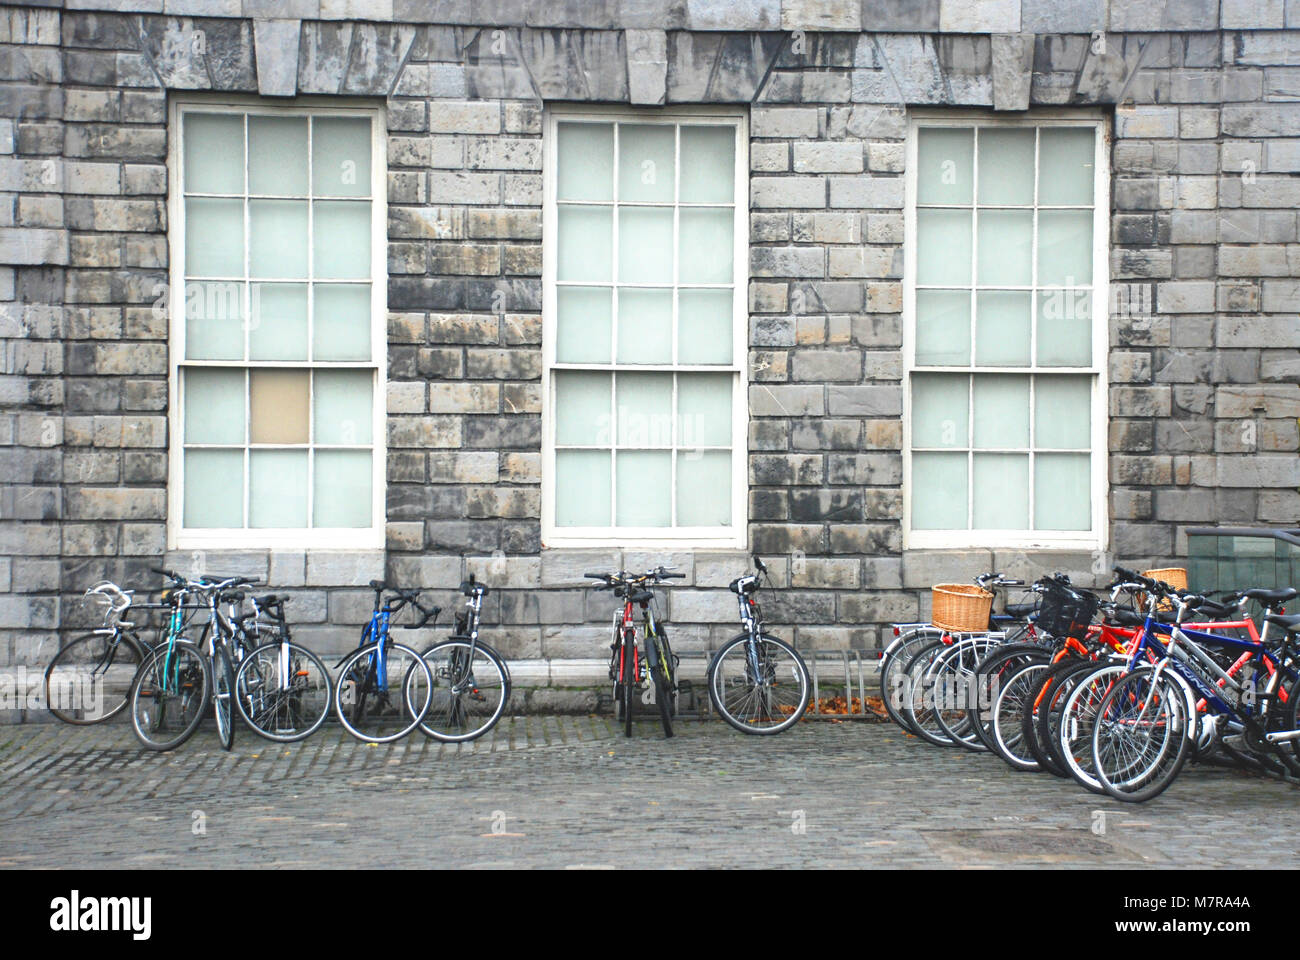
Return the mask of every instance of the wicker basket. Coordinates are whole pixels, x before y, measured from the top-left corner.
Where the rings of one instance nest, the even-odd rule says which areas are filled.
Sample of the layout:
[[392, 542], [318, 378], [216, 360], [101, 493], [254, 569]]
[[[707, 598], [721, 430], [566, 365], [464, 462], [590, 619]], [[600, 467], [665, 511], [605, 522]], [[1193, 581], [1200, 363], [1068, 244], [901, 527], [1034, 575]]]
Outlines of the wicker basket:
[[968, 584], [940, 584], [932, 587], [932, 622], [934, 626], [953, 633], [987, 631], [989, 624], [993, 594], [977, 586]]
[[[1142, 576], [1162, 582], [1179, 590], [1187, 590], [1189, 585], [1186, 568], [1159, 568], [1143, 571]], [[1173, 603], [1167, 599], [1159, 601], [1158, 610], [1167, 611], [1174, 609]], [[1139, 601], [1144, 607], [1147, 602], [1146, 594], [1139, 594]]]

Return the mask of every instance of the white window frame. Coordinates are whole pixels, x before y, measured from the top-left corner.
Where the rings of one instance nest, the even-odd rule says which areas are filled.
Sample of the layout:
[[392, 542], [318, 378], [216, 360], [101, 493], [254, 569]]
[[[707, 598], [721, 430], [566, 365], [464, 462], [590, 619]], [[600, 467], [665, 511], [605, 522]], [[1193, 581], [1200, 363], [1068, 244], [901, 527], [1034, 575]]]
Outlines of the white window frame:
[[[674, 107], [670, 109], [556, 105], [547, 108], [544, 127], [543, 334], [542, 417], [542, 542], [545, 547], [595, 547], [617, 545], [644, 547], [689, 547], [743, 549], [748, 545], [748, 270], [749, 204], [748, 115], [743, 109]], [[585, 121], [591, 122], [732, 125], [736, 131], [734, 183], [733, 360], [728, 365], [627, 364], [560, 364], [556, 362], [558, 218], [556, 187], [558, 168], [558, 122]], [[604, 528], [557, 526], [555, 520], [555, 473], [554, 372], [568, 369], [649, 372], [708, 372], [733, 374], [732, 419], [732, 527]], [[617, 186], [618, 170], [617, 141], [612, 175]], [[676, 333], [677, 297], [673, 298], [673, 337]], [[618, 217], [615, 211], [613, 231], [617, 243]], [[617, 313], [612, 318], [617, 336]], [[597, 282], [576, 285], [607, 285]]]
[[[903, 488], [904, 494], [903, 549], [955, 549], [979, 547], [1014, 549], [1071, 549], [1106, 550], [1109, 543], [1107, 451], [1109, 326], [1110, 132], [1107, 120], [1100, 112], [1090, 110], [1039, 112], [1012, 117], [983, 111], [917, 111], [910, 112], [906, 144], [903, 339], [904, 362], [903, 399]], [[1032, 352], [1029, 367], [980, 368], [971, 363], [970, 367], [916, 366], [916, 317], [918, 129], [937, 126], [955, 127], [996, 126], [1017, 129], [1058, 126], [1092, 126], [1096, 129], [1094, 163], [1092, 318], [1092, 363], [1087, 367], [1038, 367]], [[1000, 373], [1036, 375], [1083, 374], [1092, 375], [1091, 444], [1091, 528], [1090, 532], [1014, 530], [913, 530], [912, 525], [912, 377], [915, 372], [979, 374], [986, 369]], [[972, 285], [978, 253], [978, 220], [972, 224]], [[1030, 474], [1030, 519], [1032, 523], [1033, 473]], [[1030, 297], [1036, 323], [1038, 297]], [[978, 176], [978, 153], [973, 157], [974, 177]]]
[[[169, 393], [168, 546], [169, 550], [260, 548], [285, 549], [382, 549], [385, 545], [386, 511], [387, 240], [386, 186], [387, 134], [385, 109], [379, 105], [340, 106], [337, 100], [305, 97], [276, 103], [252, 96], [175, 96], [169, 104], [168, 202], [170, 267], [167, 299], [169, 315]], [[215, 360], [186, 361], [185, 222], [182, 114], [188, 112], [228, 113], [273, 116], [306, 113], [317, 116], [368, 117], [372, 123], [370, 202], [372, 215], [371, 256], [371, 359], [367, 362]], [[373, 369], [372, 416], [372, 491], [371, 526], [355, 528], [237, 528], [201, 529], [184, 527], [184, 398], [180, 387], [183, 367], [233, 367], [247, 370], [274, 369]], [[245, 466], [245, 504], [250, 496], [247, 460]], [[248, 163], [246, 139], [244, 163]], [[245, 396], [245, 419], [249, 415]]]

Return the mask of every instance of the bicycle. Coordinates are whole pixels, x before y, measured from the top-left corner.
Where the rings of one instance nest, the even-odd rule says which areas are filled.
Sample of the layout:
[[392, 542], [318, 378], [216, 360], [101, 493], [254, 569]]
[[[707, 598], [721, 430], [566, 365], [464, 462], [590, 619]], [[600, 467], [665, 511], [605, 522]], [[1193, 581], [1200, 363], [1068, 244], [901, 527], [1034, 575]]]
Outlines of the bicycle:
[[330, 676], [324, 662], [310, 650], [292, 641], [290, 627], [284, 613], [284, 605], [292, 598], [271, 594], [252, 598], [253, 611], [233, 618], [240, 636], [256, 639], [265, 634], [268, 639], [256, 645], [244, 656], [235, 676], [236, 705], [243, 720], [254, 732], [271, 741], [285, 743], [300, 741], [315, 733], [329, 716], [332, 700]]

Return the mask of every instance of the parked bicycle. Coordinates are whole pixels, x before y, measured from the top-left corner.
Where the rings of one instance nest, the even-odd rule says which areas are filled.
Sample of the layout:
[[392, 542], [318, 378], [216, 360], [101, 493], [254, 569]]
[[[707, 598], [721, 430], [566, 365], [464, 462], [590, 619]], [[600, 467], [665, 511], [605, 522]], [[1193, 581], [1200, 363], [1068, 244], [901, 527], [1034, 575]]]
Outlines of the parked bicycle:
[[235, 677], [236, 704], [242, 718], [257, 734], [271, 741], [285, 743], [303, 740], [318, 730], [328, 718], [332, 703], [330, 675], [324, 663], [316, 654], [292, 640], [291, 629], [285, 614], [285, 606], [290, 597], [270, 594], [250, 598], [253, 609], [234, 618], [236, 630], [254, 644], [243, 658]]

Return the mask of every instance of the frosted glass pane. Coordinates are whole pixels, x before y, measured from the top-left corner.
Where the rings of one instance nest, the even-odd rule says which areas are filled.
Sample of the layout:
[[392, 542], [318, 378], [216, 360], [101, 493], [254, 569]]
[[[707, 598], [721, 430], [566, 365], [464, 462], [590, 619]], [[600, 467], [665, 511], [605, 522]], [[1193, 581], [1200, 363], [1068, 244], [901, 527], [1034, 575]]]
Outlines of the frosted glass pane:
[[316, 284], [314, 290], [313, 358], [317, 360], [345, 360], [368, 361], [371, 356], [371, 288], [369, 284]]
[[371, 277], [371, 204], [367, 201], [337, 201], [333, 202], [319, 202], [314, 205], [313, 244], [315, 262], [314, 269], [316, 278], [363, 279]]
[[1029, 376], [994, 375], [975, 378], [973, 387], [974, 409], [974, 448], [1027, 448], [1029, 444]]
[[249, 193], [305, 196], [308, 191], [307, 151], [307, 119], [303, 117], [282, 117], [250, 116], [248, 120], [249, 152]]
[[1029, 498], [1028, 490], [1029, 460], [1027, 455], [976, 454], [973, 459], [973, 529], [1023, 530], [1028, 528]]
[[671, 282], [673, 257], [673, 209], [632, 207], [619, 209], [619, 279], [624, 282]]
[[611, 355], [612, 293], [611, 288], [560, 287], [557, 292], [557, 334], [556, 355], [557, 361], [575, 363], [585, 362], [608, 363]]
[[912, 380], [912, 405], [911, 410], [912, 444], [916, 447], [964, 447], [967, 442], [969, 387], [969, 376], [962, 374], [916, 374]]
[[318, 370], [315, 374], [313, 398], [314, 438], [316, 443], [360, 445], [370, 444], [372, 438], [373, 373], [368, 370], [348, 370], [334, 371]]
[[704, 452], [679, 452], [677, 459], [677, 525], [711, 527], [732, 525], [731, 453], [722, 451]]
[[1092, 283], [1092, 211], [1040, 211], [1038, 215], [1038, 285], [1082, 285]]
[[183, 134], [185, 144], [184, 189], [190, 193], [242, 193], [244, 188], [243, 163], [243, 116], [186, 112]]
[[1040, 130], [1038, 203], [1043, 204], [1091, 204], [1093, 200], [1093, 186], [1095, 174], [1094, 128], [1057, 128], [1045, 127]]
[[369, 118], [318, 117], [313, 120], [312, 166], [313, 192], [319, 196], [369, 196], [371, 191], [371, 123]]
[[963, 453], [917, 453], [912, 456], [911, 481], [911, 523], [914, 530], [968, 529], [967, 455]]
[[980, 365], [1001, 366], [1030, 366], [1031, 296], [1029, 292], [1007, 291], [979, 291], [976, 296], [976, 363]]
[[978, 198], [980, 204], [1032, 204], [1034, 199], [1034, 145], [1035, 135], [1033, 129], [1006, 130], [991, 128], [981, 128], [978, 135], [979, 149], [979, 175]]
[[728, 126], [721, 127], [685, 125], [680, 127], [681, 172], [679, 178], [679, 199], [684, 202], [733, 202], [735, 198], [734, 182], [735, 160], [735, 128]]
[[184, 456], [183, 506], [184, 526], [191, 529], [206, 529], [239, 528], [243, 526], [244, 480], [243, 475], [244, 455], [242, 450], [186, 450]]
[[1088, 449], [1090, 445], [1092, 384], [1090, 377], [1056, 376], [1040, 376], [1035, 379], [1034, 389], [1035, 395], [1035, 446], [1039, 448], [1062, 449]]
[[253, 323], [250, 329], [250, 357], [255, 360], [307, 360], [307, 284], [254, 284], [252, 291], [252, 305]]
[[605, 123], [559, 123], [558, 133], [557, 198], [561, 200], [586, 200], [609, 201], [613, 199], [613, 125]]
[[916, 364], [921, 365], [967, 365], [970, 360], [970, 295], [968, 291], [918, 290], [917, 295], [916, 334]]
[[314, 480], [313, 525], [317, 527], [336, 528], [366, 528], [372, 525], [373, 483], [372, 456], [370, 451], [317, 450], [314, 455]]
[[283, 200], [251, 200], [249, 204], [250, 222], [249, 247], [249, 270], [252, 277], [285, 278], [306, 278], [308, 265], [308, 207], [306, 202]]
[[616, 479], [617, 525], [636, 527], [666, 527], [671, 525], [671, 454], [666, 451], [632, 451], [617, 453]]
[[679, 257], [678, 274], [680, 282], [730, 282], [733, 276], [734, 254], [733, 240], [734, 214], [732, 208], [684, 208], [679, 211]]
[[555, 373], [556, 405], [556, 443], [563, 445], [607, 445], [611, 443], [611, 376], [603, 372], [565, 372]]
[[243, 315], [243, 284], [232, 282], [208, 282], [188, 281], [185, 286], [186, 332], [185, 345], [187, 359], [243, 359], [244, 346]]
[[555, 474], [556, 526], [581, 526], [606, 527], [610, 525], [611, 511], [611, 468], [609, 451], [557, 450]]
[[560, 206], [558, 212], [558, 245], [557, 276], [559, 280], [584, 280], [609, 281], [612, 276], [612, 207], [588, 207]]
[[1047, 366], [1089, 366], [1092, 361], [1092, 343], [1093, 323], [1090, 291], [1066, 290], [1040, 291], [1038, 298], [1038, 323], [1037, 346], [1038, 363]]
[[616, 396], [618, 407], [618, 442], [620, 446], [663, 447], [672, 445], [673, 422], [672, 401], [673, 375], [668, 373], [640, 373], [636, 374], [618, 374], [616, 384]]
[[1034, 493], [1035, 497], [1034, 523], [1035, 529], [1085, 531], [1091, 529], [1090, 455], [1040, 454], [1035, 457]]
[[235, 369], [190, 368], [184, 372], [185, 405], [185, 442], [196, 444], [243, 444], [245, 435], [244, 411], [245, 378], [244, 371]]
[[675, 179], [675, 127], [670, 125], [621, 124], [618, 131], [619, 147], [619, 201], [647, 201], [670, 202], [674, 199]]
[[618, 357], [620, 363], [649, 363], [666, 364], [672, 362], [672, 289], [652, 289], [622, 288], [619, 292]]
[[254, 443], [294, 444], [308, 442], [309, 432], [308, 397], [309, 372], [301, 370], [252, 370], [249, 376], [250, 440]]
[[678, 361], [684, 364], [730, 364], [734, 359], [733, 338], [733, 317], [734, 295], [732, 290], [693, 289], [678, 291]]
[[307, 451], [251, 451], [249, 468], [250, 476], [249, 525], [253, 528], [304, 528], [307, 524]]
[[243, 200], [204, 198], [188, 198], [185, 202], [186, 217], [185, 232], [185, 271], [187, 276], [232, 277], [244, 277], [244, 243]]
[[978, 221], [978, 283], [982, 285], [1029, 285], [1031, 281], [1033, 234], [1033, 211], [980, 210]]
[[733, 374], [684, 374], [678, 374], [678, 410], [679, 416], [677, 446], [684, 449], [691, 449], [703, 446], [726, 447], [731, 445]]
[[923, 209], [917, 211], [917, 282], [922, 284], [945, 285], [961, 285], [970, 283], [971, 273], [972, 220], [970, 211]]
[[970, 203], [972, 199], [973, 155], [973, 129], [921, 128], [918, 137], [918, 156], [917, 199], [919, 203], [954, 204]]

